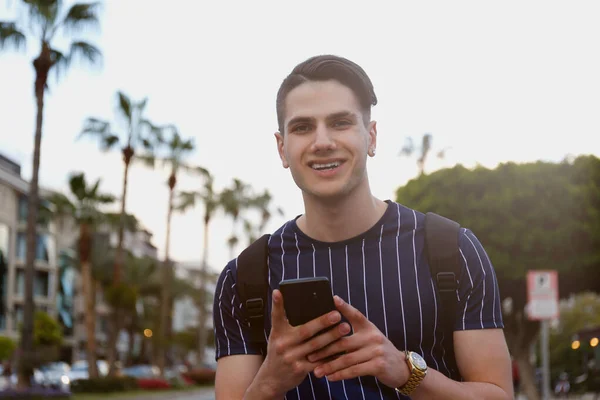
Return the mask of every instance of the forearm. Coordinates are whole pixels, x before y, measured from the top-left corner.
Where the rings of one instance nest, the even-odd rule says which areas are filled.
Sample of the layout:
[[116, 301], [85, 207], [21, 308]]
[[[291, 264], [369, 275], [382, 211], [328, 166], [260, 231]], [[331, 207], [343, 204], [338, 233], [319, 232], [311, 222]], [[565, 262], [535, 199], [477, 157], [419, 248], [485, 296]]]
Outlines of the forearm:
[[243, 400], [281, 400], [285, 398], [285, 393], [281, 393], [277, 391], [276, 377], [269, 376], [261, 366], [261, 368], [244, 394]]
[[427, 375], [423, 381], [411, 396], [412, 399], [418, 400], [435, 398], [441, 400], [469, 399], [478, 400], [510, 400], [514, 399], [514, 395], [511, 390], [509, 394], [500, 387], [492, 383], [474, 382], [460, 382], [450, 379], [439, 372], [430, 368]]

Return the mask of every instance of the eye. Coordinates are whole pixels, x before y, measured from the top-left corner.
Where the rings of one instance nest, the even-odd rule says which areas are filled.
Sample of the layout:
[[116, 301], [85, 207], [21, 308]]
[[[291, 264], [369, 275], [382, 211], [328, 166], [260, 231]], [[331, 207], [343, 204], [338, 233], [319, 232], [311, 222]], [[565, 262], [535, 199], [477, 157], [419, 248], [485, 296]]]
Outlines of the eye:
[[344, 128], [351, 125], [352, 124], [351, 121], [345, 120], [337, 120], [331, 125], [336, 128]]
[[310, 130], [310, 126], [306, 124], [295, 125], [291, 130], [291, 132], [298, 133], [302, 133], [307, 132]]

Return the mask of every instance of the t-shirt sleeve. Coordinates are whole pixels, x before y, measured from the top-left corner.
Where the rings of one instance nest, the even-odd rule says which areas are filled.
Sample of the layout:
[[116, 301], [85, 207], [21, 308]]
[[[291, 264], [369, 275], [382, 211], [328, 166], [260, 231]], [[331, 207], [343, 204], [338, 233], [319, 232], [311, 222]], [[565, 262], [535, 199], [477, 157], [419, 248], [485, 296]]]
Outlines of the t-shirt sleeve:
[[250, 342], [250, 329], [243, 316], [241, 308], [241, 303], [236, 286], [235, 277], [235, 261], [231, 261], [221, 273], [217, 282], [214, 295], [213, 312], [213, 320], [215, 336], [216, 356], [216, 360], [229, 355], [252, 354], [261, 355], [262, 353], [260, 346]]
[[460, 234], [459, 239], [460, 255], [462, 263], [462, 269], [459, 279], [456, 330], [464, 330], [498, 328], [504, 328], [502, 317], [500, 295], [495, 272], [487, 253], [475, 235], [470, 230], [462, 228]]

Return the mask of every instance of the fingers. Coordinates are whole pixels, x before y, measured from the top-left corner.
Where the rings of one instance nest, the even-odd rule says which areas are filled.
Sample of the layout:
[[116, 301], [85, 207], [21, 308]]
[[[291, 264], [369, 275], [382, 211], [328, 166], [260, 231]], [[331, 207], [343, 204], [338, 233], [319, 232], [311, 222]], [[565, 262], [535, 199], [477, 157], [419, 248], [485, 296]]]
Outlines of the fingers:
[[369, 324], [369, 322], [363, 314], [358, 310], [352, 306], [336, 295], [334, 296], [334, 300], [336, 307], [341, 314], [345, 316], [352, 326], [355, 329], [366, 324]]
[[[348, 324], [343, 323], [323, 333], [319, 334], [301, 345], [298, 350], [301, 357], [306, 357], [310, 354], [319, 351], [323, 348], [339, 341], [343, 336], [349, 332], [350, 328]], [[320, 358], [308, 358], [308, 361], [312, 363], [317, 362]]]
[[329, 381], [334, 381], [353, 378], [359, 376], [374, 375], [375, 367], [375, 361], [379, 356], [373, 353], [373, 349], [368, 347], [364, 347], [356, 351], [345, 354], [329, 362], [319, 366], [314, 370], [314, 374], [318, 379], [325, 375]]
[[283, 296], [279, 290], [275, 289], [272, 294], [272, 305], [271, 318], [272, 330], [277, 332], [280, 331], [288, 325], [287, 319], [286, 319], [283, 300]]
[[331, 326], [337, 324], [341, 319], [341, 314], [337, 311], [333, 311], [312, 320], [302, 325], [294, 327], [295, 342], [298, 343], [306, 342], [318, 333]]
[[356, 340], [359, 338], [353, 336], [347, 337], [342, 337], [349, 332], [350, 327], [346, 324], [342, 324], [335, 330], [338, 330], [339, 338], [338, 340], [332, 341], [327, 345], [318, 347], [315, 347], [319, 350], [313, 352], [307, 357], [310, 362], [317, 362], [319, 361], [340, 353], [353, 351], [359, 348], [361, 344]]

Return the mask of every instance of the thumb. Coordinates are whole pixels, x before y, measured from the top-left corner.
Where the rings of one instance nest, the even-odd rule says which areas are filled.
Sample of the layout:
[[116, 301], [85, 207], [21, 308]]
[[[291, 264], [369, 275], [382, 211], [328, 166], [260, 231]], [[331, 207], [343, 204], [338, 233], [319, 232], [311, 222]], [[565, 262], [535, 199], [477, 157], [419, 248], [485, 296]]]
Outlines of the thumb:
[[370, 323], [364, 315], [357, 309], [352, 306], [336, 295], [334, 298], [334, 302], [338, 310], [348, 321], [351, 325], [353, 330], [357, 328], [365, 325]]
[[272, 301], [271, 320], [272, 330], [278, 331], [283, 329], [287, 322], [285, 314], [284, 303], [283, 297], [281, 292], [277, 289], [275, 289], [272, 294]]

